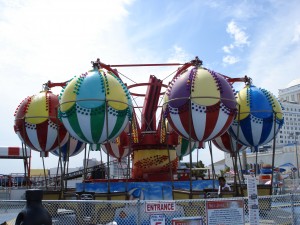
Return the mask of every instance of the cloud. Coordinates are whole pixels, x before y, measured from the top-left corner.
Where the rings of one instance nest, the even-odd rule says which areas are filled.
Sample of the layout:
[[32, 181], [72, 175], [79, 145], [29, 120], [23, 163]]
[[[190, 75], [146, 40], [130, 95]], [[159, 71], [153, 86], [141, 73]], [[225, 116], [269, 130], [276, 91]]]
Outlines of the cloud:
[[184, 63], [189, 61], [193, 59], [194, 56], [192, 56], [186, 52], [183, 48], [177, 45], [174, 45], [171, 50], [171, 57], [169, 57], [168, 62], [179, 62]]
[[230, 34], [233, 38], [234, 39], [234, 43], [233, 45], [237, 47], [240, 47], [244, 45], [248, 45], [249, 44], [248, 40], [248, 36], [247, 35], [242, 29], [238, 27], [235, 21], [232, 21], [227, 24], [226, 32]]
[[231, 65], [236, 63], [239, 62], [239, 58], [234, 56], [226, 55], [228, 56], [224, 56], [223, 59], [224, 64], [230, 64]]
[[297, 24], [295, 28], [294, 35], [292, 41], [293, 42], [299, 42], [300, 38], [300, 24]]
[[231, 50], [234, 49], [234, 45], [232, 44], [228, 45], [230, 46], [223, 46], [223, 48], [222, 48], [225, 53], [231, 53]]
[[230, 64], [231, 65], [236, 63], [239, 62], [239, 58], [233, 55], [230, 55], [228, 54], [233, 54], [233, 51], [237, 48], [241, 48], [246, 45], [249, 45], [248, 36], [241, 28], [237, 26], [236, 22], [232, 20], [227, 25], [226, 32], [231, 36], [229, 37], [233, 38], [233, 43], [223, 46], [222, 50], [228, 55], [227, 55], [223, 57], [223, 61], [224, 65]]

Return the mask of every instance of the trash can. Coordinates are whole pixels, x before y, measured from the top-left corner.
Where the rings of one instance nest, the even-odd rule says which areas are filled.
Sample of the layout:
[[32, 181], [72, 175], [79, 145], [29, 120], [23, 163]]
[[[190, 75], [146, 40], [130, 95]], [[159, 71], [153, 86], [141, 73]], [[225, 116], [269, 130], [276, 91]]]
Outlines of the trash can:
[[43, 190], [35, 189], [30, 189], [25, 192], [26, 201], [27, 201], [25, 206], [23, 210], [19, 213], [16, 219], [15, 225], [42, 225], [40, 224], [47, 225], [52, 225], [52, 221], [51, 216], [47, 210], [46, 210], [42, 204], [43, 192]]

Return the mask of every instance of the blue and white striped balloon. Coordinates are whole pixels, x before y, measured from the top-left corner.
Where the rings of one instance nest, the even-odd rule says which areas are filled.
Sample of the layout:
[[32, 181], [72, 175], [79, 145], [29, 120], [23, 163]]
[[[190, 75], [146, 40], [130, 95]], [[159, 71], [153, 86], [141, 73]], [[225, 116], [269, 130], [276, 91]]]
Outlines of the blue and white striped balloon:
[[258, 88], [253, 85], [248, 85], [237, 93], [238, 113], [232, 125], [230, 126], [229, 131], [232, 136], [242, 144], [246, 146], [253, 147], [257, 152], [258, 146], [265, 144], [271, 141], [278, 132], [282, 126], [284, 121], [283, 117], [282, 108], [279, 102], [275, 97], [275, 96], [268, 91], [264, 89]]
[[66, 144], [64, 144], [59, 150], [59, 148], [50, 152], [54, 155], [59, 156], [60, 151], [61, 152], [61, 156], [63, 160], [64, 161], [68, 161], [68, 157], [71, 157], [76, 155], [80, 153], [85, 147], [85, 143], [80, 141], [76, 139], [71, 136], [70, 135], [69, 139]]

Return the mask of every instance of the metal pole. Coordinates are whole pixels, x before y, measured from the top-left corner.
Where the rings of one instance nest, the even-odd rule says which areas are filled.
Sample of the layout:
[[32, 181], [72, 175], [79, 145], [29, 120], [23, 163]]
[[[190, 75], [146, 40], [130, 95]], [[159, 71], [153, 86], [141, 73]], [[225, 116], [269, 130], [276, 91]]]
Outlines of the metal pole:
[[[242, 167], [243, 169], [241, 161], [240, 155], [238, 152], [238, 157], [239, 163], [241, 170], [241, 175], [243, 182], [244, 184], [245, 182], [245, 180], [244, 175], [242, 171]], [[240, 177], [240, 176], [238, 176], [239, 177], [239, 181], [241, 184]]]
[[213, 161], [212, 146], [211, 141], [207, 142], [209, 143], [209, 147], [211, 159], [212, 174], [213, 176], [213, 189], [215, 189], [215, 170]]
[[276, 117], [277, 113], [275, 111], [274, 114], [274, 118], [273, 122], [274, 122], [273, 141], [273, 146], [272, 161], [272, 170], [271, 185], [270, 195], [272, 195], [273, 191], [274, 172], [275, 158], [276, 153], [275, 155], [276, 135]]
[[[192, 138], [191, 140], [191, 135], [192, 117], [191, 119], [192, 115], [192, 113], [191, 109], [192, 111], [191, 96], [189, 99], [189, 116], [188, 120], [189, 128], [188, 126], [189, 131], [188, 129], [189, 135], [189, 149], [191, 150], [191, 144]], [[189, 198], [192, 199], [192, 190], [193, 192], [192, 183], [192, 155], [190, 151], [189, 157], [190, 167], [189, 182], [190, 180], [190, 187]]]
[[258, 160], [258, 147], [254, 147], [256, 153], [255, 160], [255, 177], [256, 177], [258, 173], [257, 169], [258, 171], [258, 164], [257, 166]]
[[[110, 194], [110, 162], [109, 153], [108, 149], [106, 153], [107, 155], [107, 180], [108, 182], [107, 181], [108, 194]], [[109, 143], [108, 141], [109, 137], [108, 124], [108, 101], [105, 101], [105, 110], [106, 126], [106, 140], [104, 140], [108, 143]], [[110, 197], [109, 198], [110, 200]]]
[[296, 132], [294, 138], [295, 136], [295, 149], [296, 153], [297, 167], [297, 171], [298, 179], [300, 177], [299, 174], [299, 162], [298, 157], [297, 142], [297, 137], [298, 137]]

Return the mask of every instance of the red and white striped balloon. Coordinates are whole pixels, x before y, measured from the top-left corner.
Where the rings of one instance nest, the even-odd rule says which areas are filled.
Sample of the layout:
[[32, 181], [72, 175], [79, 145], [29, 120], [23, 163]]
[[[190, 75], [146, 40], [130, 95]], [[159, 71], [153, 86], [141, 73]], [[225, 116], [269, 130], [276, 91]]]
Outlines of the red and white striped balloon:
[[177, 133], [187, 139], [191, 138], [195, 141], [203, 142], [211, 140], [224, 133], [230, 126], [236, 114], [236, 102], [233, 89], [229, 82], [221, 75], [215, 72], [200, 67], [196, 67], [181, 74], [176, 75], [169, 86], [168, 90], [165, 97], [165, 114], [171, 126], [175, 129]]
[[225, 132], [225, 133], [218, 137], [213, 140], [212, 141], [213, 144], [220, 150], [231, 154], [231, 156], [234, 156], [235, 153], [241, 151], [245, 150], [248, 147], [239, 143], [237, 144], [236, 140], [230, 135], [228, 131]]
[[127, 157], [132, 151], [129, 146], [129, 139], [127, 133], [123, 131], [120, 136], [115, 139], [115, 140], [107, 142], [101, 145], [102, 148], [105, 153], [115, 158], [120, 162], [122, 158]]
[[67, 142], [68, 138], [67, 132], [65, 128], [58, 118], [57, 116], [58, 96], [53, 94], [51, 91], [43, 91], [38, 94], [34, 95], [23, 100], [16, 110], [15, 114], [15, 118], [14, 129], [16, 133], [25, 145], [32, 149], [40, 152], [41, 156], [48, 156], [48, 152], [56, 149], [60, 146], [62, 146]]

